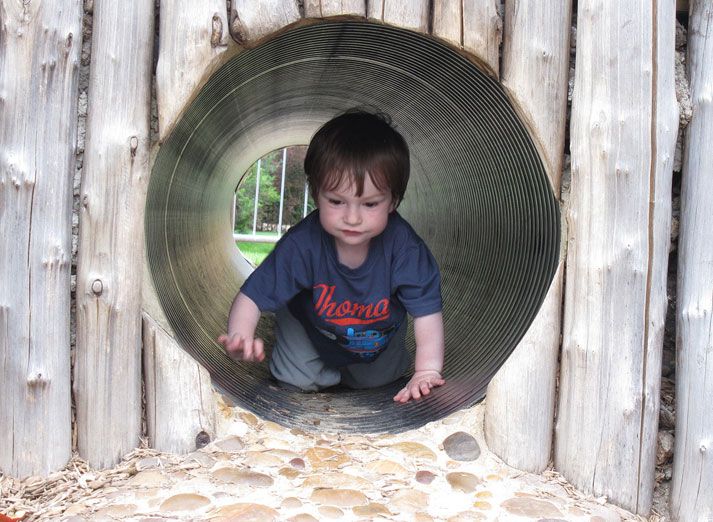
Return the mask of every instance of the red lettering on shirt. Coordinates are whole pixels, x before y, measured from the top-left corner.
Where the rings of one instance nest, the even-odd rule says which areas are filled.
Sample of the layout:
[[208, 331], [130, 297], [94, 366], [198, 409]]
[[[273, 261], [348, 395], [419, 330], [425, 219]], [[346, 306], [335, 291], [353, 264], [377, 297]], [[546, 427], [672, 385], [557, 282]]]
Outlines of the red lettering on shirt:
[[320, 292], [315, 307], [315, 311], [317, 315], [327, 322], [341, 326], [370, 324], [385, 320], [390, 317], [389, 303], [389, 299], [385, 298], [375, 303], [361, 304], [363, 303], [353, 303], [348, 300], [337, 302], [333, 301], [333, 295], [336, 287], [333, 285], [319, 284], [314, 286], [314, 289]]

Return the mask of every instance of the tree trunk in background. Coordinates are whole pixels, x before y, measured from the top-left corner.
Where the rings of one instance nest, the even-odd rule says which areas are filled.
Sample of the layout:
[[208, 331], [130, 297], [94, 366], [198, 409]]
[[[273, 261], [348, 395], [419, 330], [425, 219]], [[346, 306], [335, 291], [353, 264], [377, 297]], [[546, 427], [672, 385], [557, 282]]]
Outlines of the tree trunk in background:
[[17, 477], [46, 474], [64, 466], [71, 456], [70, 332], [70, 285], [72, 182], [75, 165], [79, 68], [82, 31], [82, 4], [79, 0], [63, 2], [60, 8], [48, 3], [1, 0], [0, 5], [0, 472]]
[[[506, 363], [489, 384], [486, 403], [485, 433], [488, 447], [512, 467], [537, 473], [542, 472], [550, 462], [553, 432], [557, 370], [561, 329], [561, 306], [564, 263], [562, 259], [541, 308], [525, 336]], [[536, 4], [517, 1], [506, 4], [502, 81], [505, 87], [518, 103], [523, 118], [529, 125], [534, 140], [538, 143], [555, 195], [559, 197], [565, 133], [570, 46], [571, 2]]]
[[197, 89], [210, 73], [218, 60], [227, 48], [229, 40], [226, 5], [224, 0], [203, 0], [199, 2], [188, 0], [162, 0], [160, 8], [159, 53], [156, 71], [156, 92], [159, 111], [159, 127], [160, 141], [164, 140]]
[[301, 19], [298, 5], [296, 0], [233, 0], [231, 4], [230, 17], [230, 29], [232, 37], [238, 43], [252, 46], [256, 45], [260, 39], [282, 29], [286, 26]]
[[[502, 35], [502, 23], [501, 16], [498, 10], [498, 3], [494, 0], [480, 0], [465, 2], [458, 0], [434, 0], [433, 17], [433, 34], [471, 53], [488, 66], [496, 77], [499, 75], [500, 47]], [[548, 26], [548, 30], [553, 28]]]
[[578, 3], [577, 60], [571, 131], [572, 171], [571, 206], [567, 218], [569, 223], [563, 345], [560, 379], [559, 415], [556, 426], [555, 466], [569, 481], [584, 492], [607, 496], [610, 501], [638, 513], [648, 513], [652, 503], [659, 399], [662, 338], [666, 305], [665, 285], [670, 231], [671, 197], [671, 172], [678, 116], [674, 92], [674, 46], [675, 14], [672, 2], [599, 3], [589, 0]]
[[148, 314], [143, 313], [143, 324], [144, 362], [148, 433], [150, 446], [164, 452], [180, 453], [195, 450], [215, 438], [215, 423], [211, 380], [207, 370], [203, 369], [191, 356], [175, 345], [175, 341]]
[[366, 7], [365, 0], [305, 0], [305, 18], [318, 18], [343, 15], [350, 15], [366, 17]]
[[119, 0], [95, 2], [86, 145], [82, 185], [77, 284], [77, 347], [75, 377], [79, 453], [94, 467], [111, 467], [126, 453], [138, 446], [141, 433], [141, 313], [143, 246], [143, 220], [146, 189], [149, 176], [149, 129], [151, 73], [154, 27], [154, 1], [126, 2]]
[[408, 29], [427, 34], [429, 31], [429, 23], [430, 9], [429, 0], [412, 0], [405, 2], [402, 0], [370, 0], [367, 4], [367, 15], [369, 19], [380, 21], [385, 23], [403, 28]]
[[713, 269], [713, 243], [710, 238], [713, 227], [713, 158], [710, 151], [713, 135], [713, 6], [710, 1], [692, 0], [688, 34], [688, 62], [693, 114], [687, 132], [681, 195], [681, 221], [678, 251], [677, 343], [676, 382], [676, 431], [672, 487], [671, 512], [675, 521], [704, 520], [713, 518]]

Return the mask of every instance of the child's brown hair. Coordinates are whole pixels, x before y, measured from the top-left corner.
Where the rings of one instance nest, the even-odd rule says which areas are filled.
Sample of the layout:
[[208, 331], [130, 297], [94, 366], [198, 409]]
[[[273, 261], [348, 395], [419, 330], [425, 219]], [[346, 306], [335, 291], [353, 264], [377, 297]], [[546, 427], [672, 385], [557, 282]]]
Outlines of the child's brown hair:
[[346, 176], [355, 185], [357, 197], [362, 195], [365, 177], [368, 175], [379, 190], [391, 193], [395, 207], [403, 200], [410, 174], [409, 150], [405, 140], [393, 127], [389, 116], [383, 113], [352, 109], [334, 118], [323, 125], [312, 138], [305, 157], [304, 166], [312, 197], [316, 203], [320, 190], [333, 190], [340, 186]]

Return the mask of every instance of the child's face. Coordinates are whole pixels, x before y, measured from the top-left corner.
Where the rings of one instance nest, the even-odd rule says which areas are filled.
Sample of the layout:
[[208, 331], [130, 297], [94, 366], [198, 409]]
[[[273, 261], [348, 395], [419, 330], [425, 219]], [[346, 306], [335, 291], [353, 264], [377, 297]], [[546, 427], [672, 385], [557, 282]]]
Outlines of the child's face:
[[386, 227], [389, 214], [395, 207], [391, 193], [379, 190], [372, 181], [370, 176], [365, 176], [363, 191], [360, 197], [356, 195], [356, 187], [348, 177], [335, 189], [326, 191], [320, 190], [317, 203], [321, 225], [327, 232], [335, 238], [337, 249], [361, 247], [368, 248], [371, 239], [379, 235]]

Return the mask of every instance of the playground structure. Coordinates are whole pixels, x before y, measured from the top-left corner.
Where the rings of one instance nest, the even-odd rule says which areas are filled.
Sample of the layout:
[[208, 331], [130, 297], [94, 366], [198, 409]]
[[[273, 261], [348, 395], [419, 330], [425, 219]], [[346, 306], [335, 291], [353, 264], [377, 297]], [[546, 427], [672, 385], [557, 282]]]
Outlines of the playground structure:
[[[506, 2], [502, 18], [493, 2], [408, 1], [294, 2], [234, 1], [227, 12], [224, 2], [165, 2], [155, 29], [153, 2], [127, 4], [114, 1], [94, 3], [86, 136], [82, 166], [75, 313], [71, 312], [72, 192], [78, 125], [82, 8], [77, 1], [58, 12], [32, 2], [22, 8], [2, 3], [3, 40], [0, 46], [3, 108], [0, 219], [3, 264], [0, 270], [0, 357], [2, 361], [0, 471], [17, 476], [46, 473], [64, 465], [72, 451], [71, 389], [75, 391], [77, 450], [95, 466], [109, 466], [136, 445], [141, 434], [142, 345], [149, 435], [156, 448], [187, 451], [199, 432], [211, 430], [210, 382], [206, 372], [182, 352], [148, 275], [142, 238], [148, 183], [155, 160], [199, 89], [232, 57], [263, 46], [288, 31], [335, 19], [426, 34], [453, 46], [500, 82], [533, 137], [555, 195], [559, 198], [563, 170], [572, 8], [570, 2]], [[539, 472], [550, 462], [575, 485], [641, 514], [649, 511], [653, 487], [671, 205], [671, 174], [679, 116], [674, 89], [674, 3], [601, 4], [578, 2], [576, 68], [569, 135], [572, 183], [563, 212], [565, 247], [538, 316], [488, 389], [486, 428], [490, 447], [512, 466]], [[679, 520], [692, 520], [713, 510], [711, 386], [711, 272], [711, 161], [705, 154], [712, 132], [711, 96], [713, 37], [704, 30], [713, 16], [709, 2], [693, 1], [690, 6], [688, 60], [694, 113], [686, 137], [679, 251], [677, 415], [672, 511]], [[154, 28], [159, 34], [155, 83], [158, 114], [158, 140], [152, 141], [150, 125]], [[77, 333], [73, 381], [70, 363], [70, 320], [75, 316]]]

